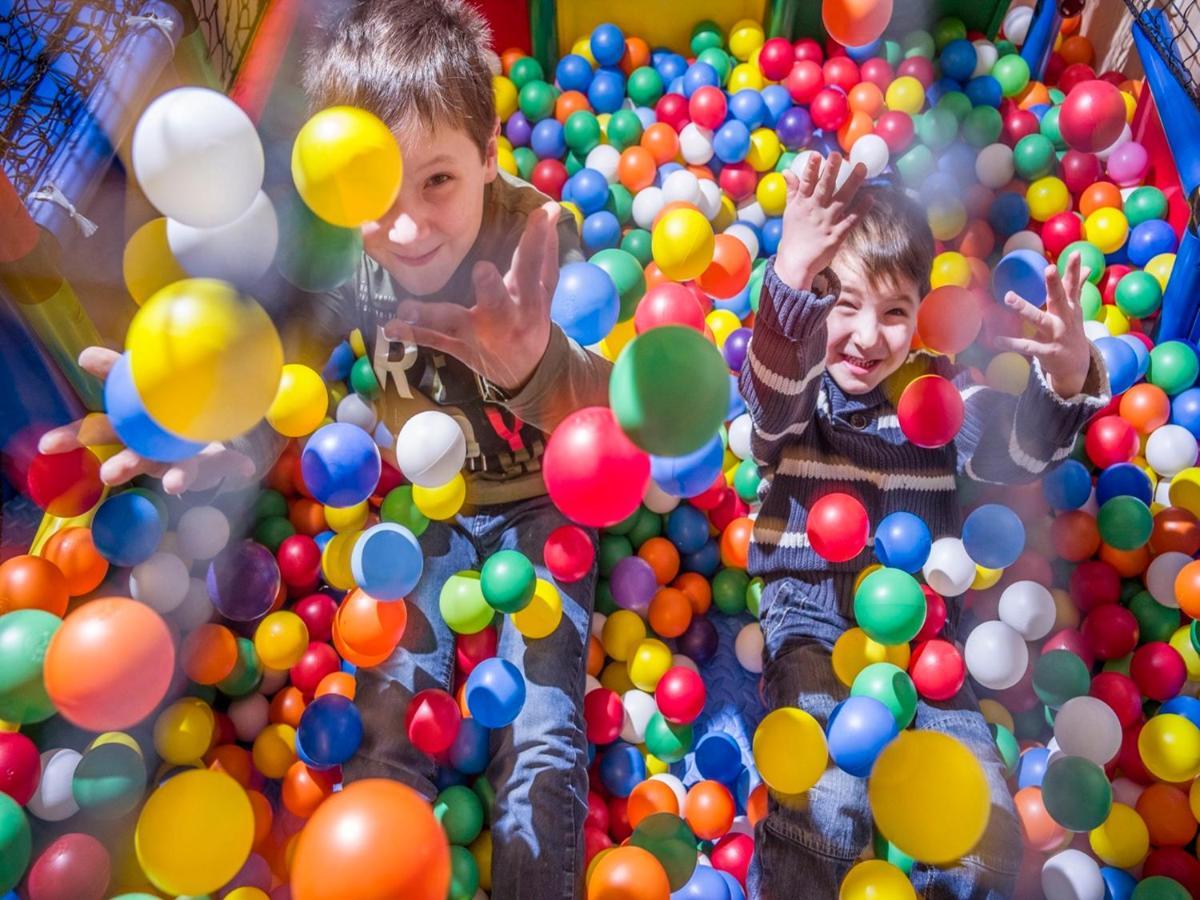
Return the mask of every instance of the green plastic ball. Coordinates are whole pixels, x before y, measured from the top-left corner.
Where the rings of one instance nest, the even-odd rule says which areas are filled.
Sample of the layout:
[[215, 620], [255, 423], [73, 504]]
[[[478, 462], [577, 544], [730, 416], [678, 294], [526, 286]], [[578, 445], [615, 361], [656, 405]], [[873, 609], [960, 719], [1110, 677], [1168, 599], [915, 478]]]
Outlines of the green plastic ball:
[[1102, 276], [1106, 263], [1103, 253], [1093, 244], [1087, 241], [1080, 240], [1072, 243], [1065, 247], [1058, 257], [1057, 266], [1060, 274], [1065, 274], [1068, 262], [1072, 253], [1080, 253], [1081, 268], [1088, 270], [1087, 281], [1097, 285]]
[[1033, 688], [1038, 697], [1046, 706], [1056, 709], [1074, 697], [1087, 694], [1090, 686], [1090, 675], [1086, 664], [1075, 654], [1067, 650], [1054, 650], [1036, 657], [1033, 670]]
[[672, 763], [682, 760], [691, 749], [693, 741], [693, 730], [691, 725], [677, 725], [667, 722], [660, 712], [655, 712], [651, 717], [646, 727], [644, 743], [648, 751], [663, 762]]
[[963, 121], [961, 130], [964, 140], [972, 147], [981, 148], [997, 142], [1003, 129], [1003, 120], [1001, 114], [996, 108], [988, 106], [982, 106], [971, 109]]
[[999, 56], [1006, 56], [1017, 52], [1017, 47], [1011, 41], [1004, 39], [999, 39], [993, 43], [997, 50]]
[[485, 821], [491, 821], [495, 803], [495, 790], [486, 774], [479, 774], [471, 784], [471, 788], [479, 798], [484, 810]]
[[476, 634], [492, 622], [495, 612], [484, 597], [481, 585], [480, 573], [475, 571], [461, 571], [448, 579], [442, 587], [439, 598], [439, 609], [443, 618], [452, 631], [459, 634]]
[[1153, 517], [1148, 506], [1138, 498], [1127, 495], [1120, 495], [1111, 498], [1100, 506], [1097, 516], [1097, 525], [1102, 541], [1119, 550], [1130, 551], [1140, 548], [1149, 540], [1153, 527]]
[[627, 535], [608, 532], [602, 532], [599, 538], [597, 558], [599, 575], [606, 577], [610, 576], [616, 564], [621, 560], [633, 554], [632, 542]]
[[745, 597], [746, 601], [746, 608], [749, 613], [757, 618], [760, 616], [761, 608], [761, 598], [764, 587], [764, 583], [762, 577], [756, 577], [751, 580], [747, 586]]
[[618, 220], [619, 224], [625, 226], [630, 223], [632, 216], [633, 197], [629, 190], [619, 183], [614, 183], [608, 187], [609, 196], [605, 204], [605, 209], [612, 213]]
[[1168, 209], [1168, 204], [1165, 194], [1158, 188], [1151, 186], [1143, 186], [1134, 189], [1124, 201], [1123, 210], [1131, 228], [1145, 221], [1165, 219]]
[[940, 52], [950, 41], [967, 38], [967, 27], [960, 17], [948, 16], [937, 21], [934, 25], [932, 33], [936, 49]]
[[915, 716], [918, 698], [915, 686], [907, 672], [891, 663], [879, 662], [866, 666], [855, 678], [850, 690], [851, 696], [865, 696], [874, 698], [885, 705], [893, 715], [899, 730], [907, 728]]
[[639, 228], [633, 228], [626, 232], [620, 244], [621, 249], [631, 254], [643, 268], [652, 261], [651, 236], [650, 232]]
[[1157, 278], [1144, 271], [1136, 270], [1128, 273], [1116, 284], [1115, 301], [1118, 308], [1128, 316], [1140, 318], [1151, 315], [1160, 309], [1162, 298], [1162, 290]]
[[251, 693], [259, 686], [263, 674], [262, 665], [259, 659], [252, 640], [244, 637], [237, 637], [238, 653], [234, 668], [227, 677], [215, 685], [219, 691], [229, 697], [242, 697]]
[[86, 814], [105, 820], [118, 819], [135, 809], [143, 797], [147, 782], [147, 774], [144, 759], [138, 751], [124, 743], [108, 742], [93, 747], [84, 752], [72, 776], [72, 794], [76, 803]]
[[634, 255], [623, 249], [611, 248], [600, 251], [589, 258], [589, 262], [598, 266], [608, 274], [616, 287], [620, 300], [620, 312], [617, 320], [625, 320], [632, 316], [646, 289], [644, 270]]
[[964, 93], [960, 91], [948, 91], [940, 97], [935, 107], [945, 109], [953, 114], [958, 122], [962, 123], [973, 109], [970, 98]]
[[935, 164], [934, 156], [930, 148], [921, 143], [913, 146], [895, 161], [895, 165], [904, 183], [912, 187], [919, 187], [933, 171]]
[[1085, 281], [1081, 290], [1081, 307], [1085, 321], [1093, 321], [1097, 319], [1103, 305], [1102, 296], [1097, 286], [1090, 281]]
[[484, 822], [482, 801], [471, 789], [463, 785], [452, 785], [441, 792], [434, 802], [433, 811], [435, 816], [441, 824], [451, 844], [465, 846], [471, 843], [481, 832]]
[[758, 487], [762, 480], [757, 463], [752, 459], [746, 459], [741, 462], [735, 471], [733, 486], [739, 498], [749, 503], [756, 501]]
[[1057, 150], [1065, 151], [1067, 147], [1066, 143], [1062, 136], [1059, 124], [1060, 106], [1055, 106], [1045, 112], [1040, 122], [1040, 133], [1049, 138]]
[[693, 55], [697, 56], [705, 50], [711, 48], [720, 48], [724, 43], [724, 37], [720, 26], [712, 20], [702, 20], [693, 27], [689, 45]]
[[616, 535], [628, 535], [636, 523], [640, 512], [640, 506], [618, 523], [603, 529], [602, 533], [606, 533]]
[[881, 56], [885, 59], [890, 67], [894, 70], [900, 65], [904, 58], [903, 50], [900, 43], [894, 40], [889, 39], [883, 41]]
[[757, 312], [761, 297], [763, 280], [765, 276], [766, 264], [766, 259], [760, 259], [753, 265], [751, 276], [748, 283], [748, 289], [751, 307], [752, 311]]
[[1008, 776], [1014, 774], [1020, 758], [1020, 746], [1013, 732], [1002, 725], [990, 722], [989, 727], [998, 751], [1005, 764]]
[[1032, 181], [1051, 174], [1056, 167], [1055, 149], [1050, 139], [1039, 133], [1032, 133], [1020, 139], [1013, 150], [1013, 164], [1018, 174], [1027, 181]]
[[266, 547], [273, 554], [277, 553], [282, 542], [296, 533], [295, 527], [286, 517], [273, 516], [261, 520], [256, 524], [253, 534], [254, 540]]
[[531, 124], [547, 118], [553, 114], [557, 95], [556, 88], [542, 80], [535, 80], [527, 83], [520, 89], [518, 96], [518, 104], [521, 111]]
[[1091, 760], [1077, 756], [1063, 756], [1051, 762], [1046, 769], [1041, 786], [1043, 803], [1047, 812], [1059, 825], [1072, 832], [1087, 832], [1102, 825], [1111, 810], [1113, 797], [1111, 785], [1102, 768]]
[[288, 517], [288, 503], [281, 493], [271, 489], [263, 489], [258, 494], [255, 500], [253, 514], [256, 521], [271, 517]]
[[923, 57], [932, 60], [936, 51], [936, 47], [933, 37], [925, 30], [916, 30], [905, 35], [901, 43], [901, 49], [903, 58]]
[[[630, 73], [626, 86], [627, 97], [637, 106], [646, 107], [653, 107], [664, 93], [664, 84], [661, 76], [654, 68], [647, 66], [642, 66]], [[611, 119], [610, 121], [610, 140], [611, 138]]]
[[619, 151], [638, 144], [643, 132], [643, 126], [641, 120], [633, 110], [627, 109], [620, 109], [612, 114], [608, 122], [606, 132], [609, 143]]
[[545, 72], [540, 62], [535, 57], [527, 56], [514, 61], [508, 73], [508, 77], [519, 90], [527, 84], [536, 81], [545, 81]]
[[447, 900], [473, 900], [479, 888], [479, 875], [478, 866], [470, 850], [463, 846], [454, 845], [450, 846], [450, 861], [451, 877]]
[[662, 516], [642, 505], [637, 512], [637, 519], [627, 536], [635, 549], [641, 547], [648, 539], [662, 535], [663, 523]]
[[1003, 96], [1011, 98], [1021, 93], [1029, 83], [1031, 72], [1028, 64], [1020, 55], [1010, 55], [999, 58], [993, 66], [991, 74], [1000, 85]]
[[563, 127], [563, 135], [566, 146], [579, 155], [584, 156], [601, 143], [601, 130], [599, 122], [594, 114], [586, 110], [576, 110], [567, 119]]
[[699, 332], [685, 326], [667, 325], [651, 329], [636, 337], [624, 348], [613, 366], [610, 381], [610, 401], [613, 412], [622, 429], [634, 444], [649, 453], [662, 456], [682, 456], [699, 449], [711, 439], [723, 422], [729, 403], [729, 380], [728, 367], [720, 351]]
[[727, 82], [733, 66], [733, 62], [728, 54], [718, 46], [705, 49], [698, 54], [696, 61], [710, 65], [716, 72], [720, 85], [724, 86]]
[[638, 824], [629, 840], [630, 845], [642, 848], [655, 857], [666, 873], [671, 891], [680, 891], [691, 877], [696, 867], [698, 854], [696, 837], [684, 819], [670, 813], [658, 812], [645, 817]]
[[351, 388], [356, 392], [368, 400], [374, 399], [380, 392], [380, 386], [373, 367], [371, 357], [364, 356], [357, 359], [351, 368], [350, 381]]
[[1182, 341], [1175, 340], [1160, 343], [1150, 351], [1150, 362], [1147, 378], [1151, 383], [1159, 387], [1169, 395], [1173, 396], [1189, 388], [1194, 384], [1200, 367], [1195, 350], [1188, 344]]
[[600, 577], [597, 581], [595, 600], [595, 607], [596, 611], [604, 615], [610, 615], [619, 608], [613, 597], [608, 579]]
[[51, 638], [63, 621], [47, 611], [32, 609], [18, 609], [0, 616], [0, 719], [19, 724], [29, 724], [42, 721], [54, 715], [57, 710], [47, 695], [42, 678], [44, 655]]
[[518, 612], [528, 606], [534, 595], [537, 575], [533, 565], [525, 555], [515, 550], [505, 549], [492, 554], [483, 564], [480, 575], [480, 586], [485, 600], [492, 608], [500, 612], [510, 614]]
[[537, 155], [528, 147], [517, 147], [512, 151], [518, 168], [518, 176], [527, 181], [531, 179], [533, 171], [538, 161]]
[[578, 153], [574, 150], [569, 150], [565, 159], [565, 165], [569, 177], [586, 167], [586, 154], [582, 154]]
[[412, 494], [413, 490], [411, 485], [401, 485], [391, 490], [384, 498], [380, 508], [381, 521], [397, 523], [409, 529], [415, 537], [419, 537], [428, 527], [430, 519], [415, 506]]
[[743, 569], [731, 568], [721, 568], [712, 579], [712, 602], [722, 612], [727, 615], [736, 615], [744, 611], [746, 607], [746, 594], [750, 581], [748, 574]]
[[919, 584], [913, 576], [903, 570], [884, 567], [873, 572], [862, 581], [854, 596], [854, 613], [857, 623], [871, 639], [885, 645], [895, 645], [907, 643], [918, 633], [924, 623], [926, 612], [925, 596]]
[[29, 822], [25, 812], [8, 794], [0, 791], [0, 890], [6, 893], [16, 887], [27, 869], [32, 851], [32, 834]]
[[1181, 625], [1181, 613], [1179, 609], [1168, 607], [1157, 602], [1147, 590], [1140, 590], [1128, 601], [1128, 606], [1138, 623], [1139, 643], [1168, 642], [1170, 638]]
[[287, 281], [302, 290], [315, 293], [332, 291], [354, 275], [363, 253], [361, 231], [357, 228], [342, 228], [326, 222], [312, 212], [295, 191], [271, 195], [278, 214], [279, 234], [278, 249], [275, 261], [280, 272]]
[[1174, 879], [1164, 875], [1146, 876], [1136, 884], [1130, 896], [1130, 900], [1191, 900], [1192, 895], [1184, 886]]
[[919, 116], [916, 123], [918, 136], [925, 145], [935, 153], [945, 149], [953, 142], [958, 132], [958, 121], [953, 112], [943, 107], [936, 107]]
[[875, 858], [883, 860], [895, 866], [907, 875], [911, 873], [915, 860], [906, 854], [885, 838], [878, 830], [874, 830], [873, 837], [873, 849]]

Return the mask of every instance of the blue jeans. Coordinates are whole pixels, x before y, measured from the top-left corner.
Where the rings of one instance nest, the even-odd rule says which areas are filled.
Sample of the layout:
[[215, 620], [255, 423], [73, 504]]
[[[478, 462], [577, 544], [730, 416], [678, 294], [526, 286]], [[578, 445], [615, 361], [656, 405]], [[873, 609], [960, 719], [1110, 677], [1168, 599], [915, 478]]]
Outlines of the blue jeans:
[[514, 723], [491, 734], [492, 759], [486, 774], [496, 793], [493, 820], [493, 898], [581, 898], [584, 853], [582, 831], [587, 809], [587, 752], [583, 715], [586, 650], [594, 598], [595, 572], [571, 584], [557, 584], [542, 564], [544, 544], [549, 533], [568, 522], [546, 496], [509, 504], [480, 507], [449, 522], [432, 522], [419, 539], [424, 556], [424, 573], [408, 601], [408, 622], [400, 647], [384, 664], [358, 671], [357, 703], [364, 722], [364, 739], [358, 754], [345, 767], [346, 782], [379, 776], [402, 781], [431, 799], [436, 795], [434, 759], [409, 744], [404, 729], [405, 713], [413, 693], [433, 687], [451, 692], [455, 666], [455, 638], [438, 611], [439, 594], [445, 581], [460, 570], [477, 569], [490, 555], [502, 549], [518, 550], [534, 563], [538, 576], [559, 586], [564, 618], [552, 635], [527, 641], [505, 617], [499, 628], [498, 656], [515, 664], [526, 678], [526, 702]]
[[[872, 841], [873, 825], [865, 779], [856, 778], [831, 765], [797, 806], [784, 806], [770, 796], [768, 815], [757, 825], [756, 848], [748, 881], [751, 896], [760, 900], [792, 900], [800, 896], [837, 897], [840, 881]], [[838, 636], [853, 625], [852, 602], [854, 576], [814, 574], [776, 580], [765, 586], [760, 603], [760, 619], [764, 635], [764, 690], [768, 707], [797, 706], [812, 714], [824, 728], [834, 707], [848, 696], [848, 689], [834, 676], [830, 651]], [[983, 767], [991, 793], [991, 813], [987, 829], [978, 846], [956, 866], [944, 868], [917, 863], [910, 874], [918, 896], [940, 900], [980, 900], [1012, 896], [1022, 854], [1020, 829], [1006, 782], [1005, 768], [973, 694], [966, 684], [949, 703], [919, 702], [913, 727], [952, 735], [973, 751]], [[952, 636], [955, 618], [945, 626]]]

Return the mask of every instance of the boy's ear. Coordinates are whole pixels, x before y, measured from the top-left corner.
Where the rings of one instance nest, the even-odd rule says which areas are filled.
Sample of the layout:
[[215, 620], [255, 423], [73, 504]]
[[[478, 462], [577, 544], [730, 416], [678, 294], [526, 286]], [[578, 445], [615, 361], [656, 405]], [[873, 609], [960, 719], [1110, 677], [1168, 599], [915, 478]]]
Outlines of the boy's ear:
[[484, 156], [485, 183], [490, 183], [498, 177], [498, 140], [500, 133], [500, 122], [497, 118], [486, 148]]

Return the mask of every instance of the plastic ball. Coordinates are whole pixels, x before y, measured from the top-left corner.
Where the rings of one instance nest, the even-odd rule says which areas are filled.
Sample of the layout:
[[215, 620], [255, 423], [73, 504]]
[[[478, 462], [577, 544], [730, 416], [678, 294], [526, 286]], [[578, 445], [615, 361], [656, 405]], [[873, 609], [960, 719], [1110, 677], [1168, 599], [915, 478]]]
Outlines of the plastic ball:
[[901, 429], [909, 441], [919, 447], [931, 449], [947, 445], [955, 436], [961, 427], [965, 413], [963, 402], [959, 392], [949, 380], [937, 375], [924, 375], [913, 380], [905, 388], [897, 405], [897, 413]]
[[893, 713], [880, 701], [870, 696], [852, 696], [834, 708], [829, 717], [826, 729], [829, 753], [835, 764], [844, 771], [856, 777], [866, 777], [883, 749], [899, 732]]
[[458, 705], [450, 694], [438, 689], [428, 689], [419, 692], [412, 697], [405, 714], [405, 728], [412, 746], [432, 755], [444, 752], [452, 745], [459, 729], [461, 715]]
[[587, 900], [606, 900], [619, 897], [662, 900], [670, 896], [671, 884], [664, 868], [650, 852], [637, 846], [623, 846], [605, 853], [592, 867], [587, 883]]
[[1120, 749], [1122, 736], [1122, 726], [1115, 713], [1107, 703], [1095, 697], [1073, 697], [1059, 709], [1054, 721], [1054, 735], [1059, 747], [1066, 755], [1084, 757], [1101, 766], [1105, 765], [1116, 756]]
[[810, 508], [806, 524], [806, 534], [814, 551], [823, 558], [831, 562], [844, 562], [858, 555], [866, 545], [869, 532], [869, 524], [865, 510], [858, 498], [842, 493], [832, 493], [819, 498]]
[[654, 227], [652, 234], [652, 250], [655, 262], [667, 277], [676, 281], [686, 281], [700, 276], [713, 261], [715, 242], [711, 225], [698, 210], [684, 208], [669, 211]]
[[278, 592], [281, 579], [278, 563], [268, 549], [251, 539], [224, 548], [209, 564], [206, 579], [209, 598], [215, 607], [226, 617], [239, 622], [252, 622], [264, 616], [271, 608]]
[[356, 584], [373, 597], [383, 601], [399, 600], [414, 590], [423, 572], [423, 560], [419, 543], [410, 530], [397, 523], [383, 522], [363, 532], [355, 542], [351, 558], [351, 568]]
[[1038, 582], [1025, 580], [1012, 583], [1001, 593], [998, 609], [1000, 620], [1012, 628], [1026, 641], [1036, 641], [1048, 635], [1057, 618], [1057, 609], [1050, 591]]
[[772, 711], [760, 722], [753, 737], [752, 750], [757, 769], [764, 781], [775, 791], [782, 794], [799, 794], [811, 788], [818, 780], [826, 767], [828, 751], [824, 734], [819, 724], [810, 714], [797, 708], [783, 707]]
[[866, 666], [855, 678], [851, 687], [851, 697], [871, 697], [883, 704], [893, 716], [897, 729], [902, 730], [910, 724], [915, 716], [917, 703], [917, 692], [909, 675], [902, 669], [888, 662], [879, 662]]
[[655, 700], [659, 710], [667, 721], [673, 724], [689, 724], [695, 720], [703, 709], [707, 694], [703, 679], [695, 672], [685, 667], [675, 666], [668, 670], [659, 680], [655, 688]]
[[919, 517], [907, 512], [898, 512], [887, 515], [875, 529], [874, 552], [881, 563], [886, 567], [898, 569], [912, 574], [920, 570], [927, 560], [932, 544], [932, 539], [928, 527]]
[[466, 702], [473, 718], [486, 727], [494, 729], [506, 727], [515, 720], [525, 701], [525, 681], [520, 672], [512, 663], [497, 657], [481, 661], [472, 671], [466, 683]]
[[1084, 152], [1101, 151], [1111, 146], [1120, 136], [1126, 122], [1125, 103], [1118, 88], [1107, 82], [1099, 80], [1090, 80], [1076, 85], [1071, 89], [1062, 105], [1059, 115], [1059, 127], [1064, 141], [1072, 148]]
[[1108, 816], [1112, 805], [1112, 788], [1101, 767], [1090, 760], [1080, 756], [1063, 756], [1050, 762], [1042, 782], [1041, 791], [1046, 810], [1053, 819], [1069, 831], [1088, 831], [1101, 825]]

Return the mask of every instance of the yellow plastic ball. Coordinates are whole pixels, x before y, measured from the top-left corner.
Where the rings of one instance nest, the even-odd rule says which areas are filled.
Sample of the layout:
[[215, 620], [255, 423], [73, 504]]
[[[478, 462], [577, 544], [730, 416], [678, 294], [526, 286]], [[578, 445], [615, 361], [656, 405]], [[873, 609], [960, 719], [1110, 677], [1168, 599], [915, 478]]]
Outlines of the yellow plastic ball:
[[506, 121], [518, 110], [518, 91], [514, 83], [505, 76], [495, 75], [492, 82], [495, 106], [497, 115], [502, 121]]
[[667, 278], [681, 282], [697, 278], [712, 263], [715, 241], [712, 226], [699, 211], [693, 208], [679, 208], [670, 211], [660, 219], [653, 229], [651, 246], [653, 259]]
[[643, 756], [648, 777], [656, 775], [665, 774], [669, 772], [669, 765], [652, 754], [644, 751]]
[[276, 431], [287, 437], [301, 437], [310, 434], [319, 427], [328, 410], [328, 391], [319, 374], [309, 367], [299, 364], [288, 364], [283, 366], [276, 394], [266, 414], [267, 420]]
[[511, 615], [512, 623], [519, 633], [530, 639], [541, 639], [553, 633], [561, 621], [563, 613], [561, 596], [556, 586], [546, 580], [538, 578], [535, 583], [534, 596], [525, 608]]
[[127, 747], [133, 750], [140, 756], [144, 756], [141, 746], [135, 738], [124, 732], [117, 732], [105, 732], [99, 735], [90, 742], [87, 749], [92, 749], [107, 744], [119, 744]]
[[519, 171], [518, 165], [512, 148], [499, 148], [497, 156], [497, 164], [500, 169], [510, 175], [518, 177]]
[[1178, 651], [1185, 663], [1188, 681], [1200, 681], [1200, 653], [1197, 652], [1190, 639], [1190, 626], [1182, 626], [1175, 631], [1169, 640], [1169, 644]]
[[878, 828], [897, 848], [920, 862], [948, 865], [971, 851], [984, 834], [990, 813], [990, 796], [986, 776], [975, 754], [955, 738], [934, 731], [904, 731], [881, 751], [872, 770], [868, 783], [868, 799]]
[[164, 760], [175, 765], [181, 765], [201, 758], [210, 747], [215, 727], [215, 718], [212, 708], [200, 698], [186, 697], [171, 704], [159, 713], [154, 722], [153, 740], [156, 751]]
[[252, 748], [252, 758], [255, 766], [265, 777], [278, 779], [283, 778], [289, 768], [296, 760], [295, 744], [296, 732], [292, 726], [282, 723], [271, 723], [264, 727], [254, 740]]
[[202, 895], [214, 892], [235, 876], [249, 856], [254, 838], [255, 823], [253, 809], [245, 791], [231, 776], [219, 771], [199, 769], [178, 774], [165, 781], [151, 793], [139, 815], [134, 835], [137, 863], [157, 888], [171, 895]]
[[752, 132], [750, 138], [750, 147], [746, 157], [746, 162], [757, 172], [769, 172], [773, 170], [777, 163], [782, 152], [782, 145], [775, 131], [768, 128], [759, 128]]
[[1004, 569], [990, 569], [976, 564], [976, 576], [970, 588], [974, 590], [985, 590], [995, 585], [1004, 574]]
[[602, 686], [620, 695], [630, 690], [636, 689], [629, 677], [627, 665], [623, 662], [613, 660], [608, 663], [602, 671], [599, 679]]
[[560, 206], [571, 214], [575, 221], [577, 230], [582, 228], [583, 221], [584, 217], [579, 207], [571, 201], [562, 201]]
[[936, 256], [931, 267], [930, 281], [932, 289], [948, 285], [965, 287], [969, 284], [971, 277], [971, 271], [969, 263], [964, 255], [955, 251], [946, 251]]
[[1031, 217], [1036, 221], [1044, 222], [1056, 215], [1070, 210], [1072, 201], [1070, 191], [1062, 180], [1053, 176], [1046, 176], [1031, 183], [1027, 190], [1026, 199]]
[[1189, 807], [1193, 817], [1200, 821], [1200, 779], [1193, 781], [1189, 790]]
[[281, 610], [269, 614], [257, 626], [254, 635], [254, 645], [256, 653], [264, 666], [278, 670], [290, 669], [302, 658], [309, 644], [309, 633], [304, 620], [294, 613], [286, 610]]
[[484, 829], [468, 847], [475, 861], [479, 874], [479, 887], [486, 891], [490, 891], [492, 886], [492, 862], [493, 848], [490, 829]]
[[755, 731], [752, 741], [752, 751], [757, 769], [764, 782], [778, 794], [791, 795], [803, 793], [817, 783], [828, 762], [828, 750], [823, 730], [815, 718], [804, 710], [793, 707], [783, 707], [774, 710], [762, 719]]
[[122, 264], [123, 278], [130, 295], [139, 306], [161, 289], [175, 282], [189, 277], [172, 254], [167, 241], [167, 218], [159, 217], [147, 222], [137, 229], [129, 239], [124, 250]]
[[327, 505], [323, 507], [326, 523], [335, 533], [341, 533], [362, 530], [367, 520], [370, 511], [369, 502], [365, 500], [360, 503], [350, 507], [331, 507]]
[[185, 279], [160, 290], [135, 314], [126, 337], [133, 380], [145, 408], [158, 424], [179, 437], [201, 442], [229, 440], [253, 428], [264, 417], [276, 395], [284, 360], [279, 335], [263, 308], [251, 298], [240, 296], [229, 283], [213, 279]]
[[293, 179], [301, 198], [316, 215], [335, 226], [353, 228], [380, 218], [392, 207], [400, 191], [403, 169], [400, 151], [395, 138], [385, 123], [367, 111], [347, 106], [336, 106], [317, 112], [301, 129], [295, 140], [291, 163]]
[[269, 895], [261, 889], [251, 886], [244, 886], [235, 889], [229, 893], [225, 894], [223, 900], [270, 900]]
[[1170, 481], [1168, 489], [1168, 499], [1172, 507], [1180, 507], [1200, 517], [1200, 467], [1189, 467], [1176, 474]]
[[840, 886], [838, 900], [916, 900], [916, 893], [910, 880], [901, 869], [883, 860], [871, 859], [856, 863], [847, 873]]
[[1175, 714], [1160, 714], [1151, 717], [1146, 723], [1138, 737], [1138, 748], [1141, 759], [1149, 772], [1164, 781], [1178, 783], [1188, 781], [1200, 774], [1200, 729], [1184, 716]]
[[910, 115], [918, 113], [924, 105], [925, 99], [925, 91], [920, 81], [912, 76], [902, 76], [893, 80], [887, 88], [885, 95], [885, 103], [889, 110], [904, 112]]
[[879, 662], [889, 662], [903, 669], [907, 669], [910, 652], [909, 644], [902, 644], [887, 646], [871, 640], [861, 628], [855, 627], [847, 630], [838, 638], [832, 649], [831, 660], [835, 675], [848, 688], [860, 672], [869, 665]]
[[630, 679], [639, 690], [653, 692], [659, 681], [673, 663], [671, 650], [665, 643], [655, 638], [646, 638], [637, 645], [627, 662]]
[[772, 172], [763, 176], [756, 189], [756, 199], [766, 215], [772, 217], [782, 215], [786, 204], [786, 182], [783, 175], [777, 172]]
[[1016, 396], [1023, 392], [1030, 376], [1030, 363], [1021, 355], [1012, 351], [1005, 351], [992, 358], [985, 370], [985, 381], [989, 387]]
[[1131, 327], [1129, 317], [1114, 304], [1102, 304], [1094, 320], [1104, 324], [1112, 336], [1129, 333]]
[[726, 90], [732, 94], [740, 90], [747, 89], [758, 91], [765, 87], [766, 82], [758, 66], [747, 61], [734, 67], [730, 74], [727, 85]]
[[1173, 268], [1175, 257], [1175, 253], [1161, 253], [1150, 259], [1144, 270], [1153, 276], [1159, 283], [1161, 289], [1165, 290]]
[[705, 321], [712, 333], [717, 347], [722, 348], [731, 333], [742, 327], [741, 322], [735, 313], [729, 310], [715, 309], [707, 315]]
[[765, 34], [762, 25], [756, 20], [747, 18], [737, 21], [732, 27], [729, 33], [728, 42], [729, 51], [740, 62], [747, 62], [755, 51], [762, 47], [765, 42]]
[[623, 322], [618, 322], [605, 338], [601, 340], [599, 347], [602, 356], [611, 362], [615, 362], [621, 351], [636, 335], [634, 319], [631, 317]]
[[1094, 854], [1105, 864], [1123, 869], [1129, 869], [1141, 862], [1149, 850], [1149, 834], [1147, 825], [1134, 808], [1122, 803], [1113, 803], [1106, 822], [1089, 832], [1089, 843]]
[[1015, 724], [1011, 712], [1000, 703], [992, 698], [983, 698], [979, 703], [981, 713], [989, 724], [996, 724], [1005, 728], [1010, 732], [1014, 730]]
[[325, 545], [321, 554], [321, 569], [325, 580], [335, 589], [347, 591], [355, 587], [355, 581], [351, 566], [351, 560], [355, 545], [363, 532], [360, 531], [336, 533]]
[[878, 563], [872, 563], [864, 568], [856, 577], [852, 594], [856, 594], [863, 581], [871, 574], [876, 571], [883, 568], [882, 564]]
[[643, 619], [631, 610], [617, 609], [607, 617], [601, 630], [600, 639], [606, 655], [616, 661], [623, 662], [629, 660], [638, 644], [647, 637], [646, 625]]
[[1126, 115], [1126, 123], [1131, 125], [1137, 108], [1137, 100], [1129, 91], [1122, 91], [1121, 96], [1125, 105]]
[[466, 483], [463, 474], [459, 473], [443, 485], [431, 488], [413, 485], [413, 501], [418, 510], [430, 519], [444, 521], [454, 517], [462, 507], [466, 498]]
[[927, 220], [934, 236], [938, 241], [948, 242], [956, 238], [967, 224], [967, 213], [965, 207], [960, 203], [954, 200], [940, 202], [930, 207], [927, 213]]
[[1123, 211], [1107, 207], [1103, 207], [1092, 212], [1084, 221], [1084, 238], [1106, 254], [1114, 253], [1124, 245], [1129, 235], [1129, 223]]
[[590, 37], [582, 37], [573, 44], [571, 51], [574, 54], [584, 57], [593, 68], [597, 67], [597, 63], [591, 51], [590, 41]]

